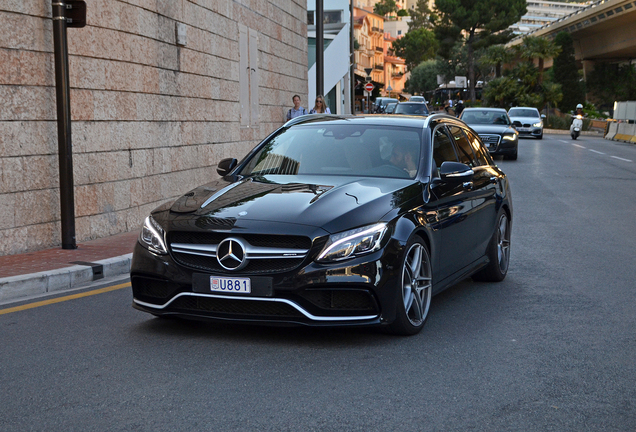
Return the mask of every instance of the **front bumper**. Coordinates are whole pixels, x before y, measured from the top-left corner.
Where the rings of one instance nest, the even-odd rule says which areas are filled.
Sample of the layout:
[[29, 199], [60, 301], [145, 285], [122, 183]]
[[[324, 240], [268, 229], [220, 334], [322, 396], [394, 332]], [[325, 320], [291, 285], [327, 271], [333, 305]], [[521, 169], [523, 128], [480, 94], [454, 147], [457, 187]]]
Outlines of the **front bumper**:
[[[312, 253], [295, 269], [283, 272], [254, 274], [221, 274], [188, 267], [176, 262], [171, 255], [156, 255], [137, 243], [135, 248], [131, 268], [131, 278], [134, 308], [158, 316], [176, 316], [195, 319], [288, 325], [327, 326], [376, 325], [392, 322], [395, 316], [399, 276], [396, 269], [400, 269], [398, 253], [401, 245], [394, 240], [377, 252], [341, 263], [324, 265], [313, 262]], [[252, 282], [252, 292], [248, 294], [231, 294], [212, 292], [209, 288], [212, 275], [218, 276], [249, 277]]]

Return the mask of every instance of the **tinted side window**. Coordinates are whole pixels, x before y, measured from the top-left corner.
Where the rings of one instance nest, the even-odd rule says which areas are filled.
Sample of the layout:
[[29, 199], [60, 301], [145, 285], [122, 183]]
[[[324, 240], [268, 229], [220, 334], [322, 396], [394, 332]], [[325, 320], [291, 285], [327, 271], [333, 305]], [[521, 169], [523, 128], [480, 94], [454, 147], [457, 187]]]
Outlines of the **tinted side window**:
[[450, 126], [449, 128], [454, 140], [458, 150], [459, 161], [463, 163], [472, 167], [481, 165], [476, 161], [471, 145], [466, 137], [460, 128], [456, 126]]
[[[445, 131], [444, 126], [435, 129], [433, 137], [433, 159], [434, 163], [433, 170], [440, 168], [442, 163], [446, 161], [451, 161], [456, 162], [457, 158], [451, 139]], [[433, 175], [437, 175], [439, 172], [433, 172]]]
[[485, 149], [483, 145], [477, 137], [471, 132], [467, 130], [464, 130], [473, 149], [476, 158], [480, 165], [495, 165], [491, 158], [489, 152]]

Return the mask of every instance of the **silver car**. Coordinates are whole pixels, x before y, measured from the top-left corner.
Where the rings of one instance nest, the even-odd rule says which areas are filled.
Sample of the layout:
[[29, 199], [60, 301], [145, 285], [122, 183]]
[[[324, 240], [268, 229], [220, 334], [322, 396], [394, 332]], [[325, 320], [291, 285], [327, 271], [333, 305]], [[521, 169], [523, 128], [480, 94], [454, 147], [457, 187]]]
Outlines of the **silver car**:
[[535, 137], [539, 139], [543, 139], [543, 120], [546, 116], [540, 114], [537, 108], [531, 107], [514, 107], [509, 109], [508, 114], [515, 128], [519, 132], [519, 136]]

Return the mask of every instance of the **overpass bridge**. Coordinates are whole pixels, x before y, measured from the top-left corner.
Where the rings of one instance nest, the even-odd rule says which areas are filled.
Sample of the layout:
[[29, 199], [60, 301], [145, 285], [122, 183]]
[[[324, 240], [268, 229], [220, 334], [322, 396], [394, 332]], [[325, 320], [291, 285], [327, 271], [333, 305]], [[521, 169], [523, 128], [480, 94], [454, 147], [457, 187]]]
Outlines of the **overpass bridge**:
[[[598, 0], [576, 12], [565, 16], [530, 33], [531, 36], [546, 37], [552, 39], [559, 33], [563, 31], [569, 32], [573, 38], [575, 51], [575, 59], [582, 64], [585, 76], [593, 69], [595, 62], [624, 62], [636, 59], [636, 0]], [[517, 37], [507, 45], [511, 46], [521, 43], [522, 37]], [[551, 66], [547, 61], [545, 67]]]

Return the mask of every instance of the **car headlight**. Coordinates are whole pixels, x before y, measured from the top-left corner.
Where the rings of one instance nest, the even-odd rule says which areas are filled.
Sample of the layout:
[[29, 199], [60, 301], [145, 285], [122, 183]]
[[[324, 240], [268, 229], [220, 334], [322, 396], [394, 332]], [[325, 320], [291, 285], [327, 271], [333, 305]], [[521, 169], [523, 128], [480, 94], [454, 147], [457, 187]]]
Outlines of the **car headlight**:
[[386, 222], [359, 228], [331, 235], [329, 239], [316, 260], [318, 262], [328, 262], [344, 260], [379, 250], [381, 246], [381, 241], [387, 229]]
[[167, 248], [164, 241], [164, 229], [150, 216], [145, 219], [140, 235], [140, 240], [142, 244], [152, 251], [159, 254], [167, 254]]
[[504, 134], [503, 136], [503, 140], [513, 141], [517, 139], [517, 135], [515, 134]]
[[533, 127], [540, 127], [544, 126], [542, 124], [542, 122], [537, 122], [539, 123], [535, 123], [534, 122]]

